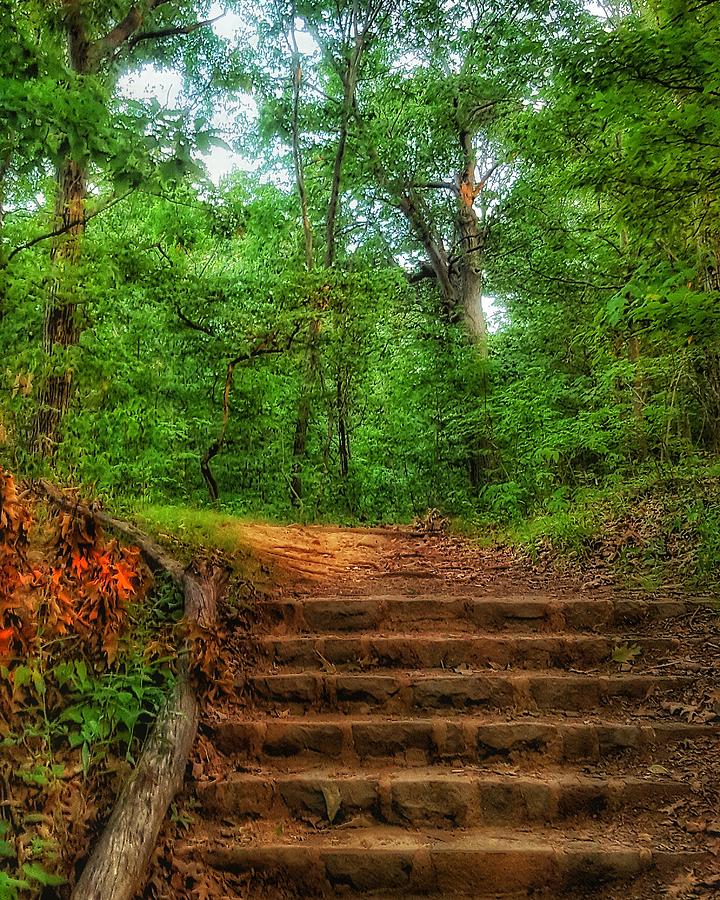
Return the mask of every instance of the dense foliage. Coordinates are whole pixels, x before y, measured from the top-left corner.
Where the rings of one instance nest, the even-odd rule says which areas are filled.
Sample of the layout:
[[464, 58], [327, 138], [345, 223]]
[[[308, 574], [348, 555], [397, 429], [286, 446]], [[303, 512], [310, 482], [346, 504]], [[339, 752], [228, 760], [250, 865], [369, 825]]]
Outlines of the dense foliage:
[[[705, 580], [718, 558], [718, 452], [720, 448], [720, 246], [717, 211], [720, 71], [719, 6], [662, 0], [597, 12], [568, 0], [335, 3], [271, 1], [228, 6], [236, 26], [223, 31], [210, 4], [65, 0], [48, 4], [0, 2], [0, 343], [4, 361], [0, 399], [0, 453], [7, 464], [30, 474], [44, 466], [122, 500], [216, 502], [245, 514], [363, 521], [404, 520], [435, 507], [470, 520], [501, 525], [537, 517], [530, 532], [578, 549], [591, 546], [599, 525], [652, 498], [663, 536], [655, 557], [672, 555], [670, 534], [684, 534], [694, 550], [688, 574]], [[122, 77], [140, 71], [150, 82], [162, 68], [177, 72], [184, 85], [176, 109], [129, 97]], [[242, 155], [243, 168], [213, 185], [203, 167], [203, 155], [220, 143], [220, 129]], [[488, 334], [482, 308], [500, 310]]]

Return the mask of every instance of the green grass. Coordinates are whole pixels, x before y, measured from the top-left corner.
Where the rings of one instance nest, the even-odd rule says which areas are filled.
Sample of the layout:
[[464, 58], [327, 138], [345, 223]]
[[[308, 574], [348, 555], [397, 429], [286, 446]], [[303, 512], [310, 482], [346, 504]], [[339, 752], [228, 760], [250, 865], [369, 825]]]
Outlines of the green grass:
[[139, 504], [133, 508], [133, 520], [142, 528], [160, 539], [169, 537], [179, 542], [190, 551], [210, 549], [219, 550], [232, 555], [244, 546], [239, 537], [239, 527], [258, 524], [258, 520], [252, 520], [214, 510], [185, 506], [153, 504]]

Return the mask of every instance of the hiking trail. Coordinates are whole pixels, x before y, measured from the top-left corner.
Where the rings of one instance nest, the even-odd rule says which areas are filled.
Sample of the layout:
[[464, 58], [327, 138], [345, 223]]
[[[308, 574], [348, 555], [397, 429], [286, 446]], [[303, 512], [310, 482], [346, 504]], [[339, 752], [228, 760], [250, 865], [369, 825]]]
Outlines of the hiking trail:
[[276, 590], [253, 604], [250, 626], [230, 635], [226, 653], [235, 670], [235, 695], [206, 709], [193, 764], [194, 823], [174, 846], [174, 896], [273, 898], [380, 897], [482, 898], [592, 896], [627, 898], [718, 896], [720, 691], [717, 684], [720, 649], [716, 611], [684, 595], [648, 595], [620, 590], [593, 577], [585, 585], [516, 560], [510, 550], [479, 548], [461, 539], [397, 528], [369, 530], [262, 526], [243, 537], [272, 569]]

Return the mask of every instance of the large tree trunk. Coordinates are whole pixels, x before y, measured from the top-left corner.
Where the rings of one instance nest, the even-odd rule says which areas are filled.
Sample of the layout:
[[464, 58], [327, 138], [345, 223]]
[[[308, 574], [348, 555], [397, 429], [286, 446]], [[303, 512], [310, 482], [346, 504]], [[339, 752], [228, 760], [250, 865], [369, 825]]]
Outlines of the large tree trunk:
[[[64, 157], [58, 167], [55, 218], [55, 230], [58, 234], [50, 248], [53, 271], [45, 312], [43, 347], [48, 358], [49, 375], [40, 387], [38, 411], [32, 426], [30, 441], [31, 448], [48, 456], [53, 454], [57, 446], [62, 419], [70, 402], [72, 387], [72, 374], [64, 358], [66, 350], [78, 343], [81, 331], [77, 313], [78, 302], [72, 269], [79, 260], [85, 227], [87, 191], [85, 168], [72, 158], [66, 141]], [[143, 0], [129, 7], [122, 19], [102, 37], [91, 40], [90, 4], [82, 0], [60, 0], [59, 9], [67, 45], [67, 64], [76, 76], [98, 75], [103, 65], [125, 45], [160, 36], [160, 31], [138, 34], [148, 14], [168, 0]], [[187, 34], [209, 22], [201, 22], [162, 31], [162, 35]]]
[[72, 385], [72, 372], [64, 358], [67, 350], [78, 343], [81, 330], [77, 312], [77, 301], [72, 271], [79, 259], [85, 226], [87, 191], [85, 172], [79, 164], [66, 158], [59, 167], [57, 178], [57, 194], [55, 214], [56, 228], [63, 231], [54, 241], [51, 249], [52, 277], [44, 315], [43, 348], [51, 370], [41, 385], [38, 401], [38, 408], [32, 428], [31, 443], [32, 449], [46, 456], [52, 456], [57, 446], [61, 422], [70, 402]]
[[[66, 143], [65, 157], [58, 166], [56, 182], [55, 228], [59, 233], [51, 245], [52, 275], [44, 316], [43, 349], [46, 355], [49, 372], [40, 387], [37, 410], [31, 433], [31, 449], [46, 456], [53, 456], [57, 446], [61, 422], [70, 402], [72, 386], [72, 372], [65, 359], [66, 351], [78, 343], [80, 333], [73, 271], [79, 260], [85, 228], [87, 192], [86, 173], [83, 167], [71, 157]], [[77, 75], [86, 75], [89, 70], [89, 43], [81, 0], [62, 0], [63, 18], [67, 44], [68, 64]]]
[[397, 206], [406, 218], [417, 238], [423, 246], [440, 291], [444, 306], [452, 315], [455, 305], [455, 289], [450, 276], [450, 268], [446, 250], [441, 238], [433, 229], [429, 221], [429, 217], [422, 199], [412, 187], [408, 187], [398, 199]]
[[482, 302], [482, 274], [470, 264], [463, 267], [461, 286], [461, 298], [460, 302], [464, 324], [469, 337], [482, 357], [487, 357], [487, 324]]

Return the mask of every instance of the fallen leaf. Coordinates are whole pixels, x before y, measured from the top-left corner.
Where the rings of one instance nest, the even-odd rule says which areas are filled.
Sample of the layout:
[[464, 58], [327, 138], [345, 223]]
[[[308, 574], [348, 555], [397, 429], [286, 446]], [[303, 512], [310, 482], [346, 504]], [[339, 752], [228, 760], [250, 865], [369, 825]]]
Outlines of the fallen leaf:
[[341, 807], [341, 797], [340, 792], [337, 786], [332, 784], [322, 786], [322, 791], [325, 801], [328, 819], [332, 825]]

